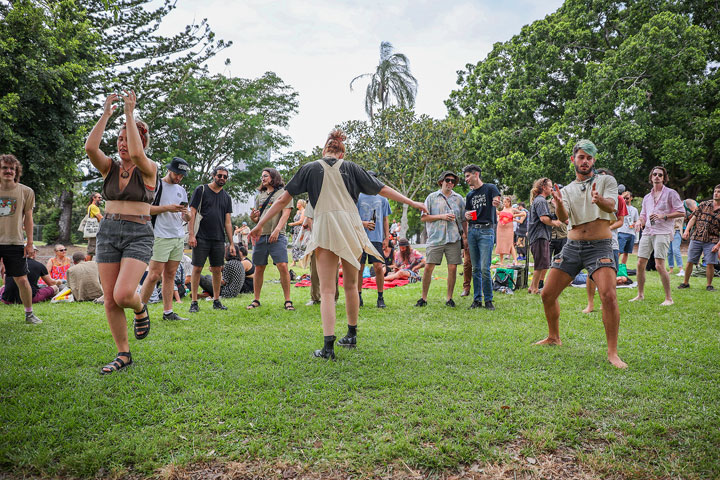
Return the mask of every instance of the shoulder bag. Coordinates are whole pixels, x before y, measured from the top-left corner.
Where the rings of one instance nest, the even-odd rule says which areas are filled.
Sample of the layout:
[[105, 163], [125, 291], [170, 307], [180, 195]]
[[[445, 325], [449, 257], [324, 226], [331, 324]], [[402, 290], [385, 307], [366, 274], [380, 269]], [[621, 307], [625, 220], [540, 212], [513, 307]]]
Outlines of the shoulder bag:
[[203, 216], [201, 213], [202, 202], [204, 197], [205, 185], [203, 185], [202, 188], [201, 198], [198, 207], [195, 217], [195, 219], [193, 227], [193, 234], [196, 236], [198, 232]]

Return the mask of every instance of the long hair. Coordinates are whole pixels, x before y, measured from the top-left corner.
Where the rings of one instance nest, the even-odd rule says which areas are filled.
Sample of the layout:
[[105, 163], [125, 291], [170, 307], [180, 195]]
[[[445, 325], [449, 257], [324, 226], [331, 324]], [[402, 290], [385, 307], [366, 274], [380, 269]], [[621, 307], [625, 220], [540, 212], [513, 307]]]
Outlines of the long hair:
[[544, 186], [550, 179], [546, 177], [542, 177], [534, 182], [531, 192], [530, 203], [532, 203], [537, 196], [541, 194]]
[[648, 180], [652, 185], [652, 173], [656, 170], [661, 170], [663, 174], [663, 185], [667, 184], [669, 179], [667, 171], [665, 167], [661, 166], [656, 166], [651, 169]]
[[[285, 185], [279, 172], [273, 168], [269, 167], [264, 169], [261, 171], [266, 172], [270, 175], [271, 179], [270, 185], [276, 190], [284, 187]], [[261, 181], [261, 185], [258, 187], [258, 191], [265, 191], [268, 187], [263, 186]]]
[[4, 154], [0, 156], [0, 165], [4, 164], [15, 167], [15, 177], [14, 179], [15, 183], [19, 183], [19, 181], [22, 175], [22, 164], [14, 155], [10, 154]]

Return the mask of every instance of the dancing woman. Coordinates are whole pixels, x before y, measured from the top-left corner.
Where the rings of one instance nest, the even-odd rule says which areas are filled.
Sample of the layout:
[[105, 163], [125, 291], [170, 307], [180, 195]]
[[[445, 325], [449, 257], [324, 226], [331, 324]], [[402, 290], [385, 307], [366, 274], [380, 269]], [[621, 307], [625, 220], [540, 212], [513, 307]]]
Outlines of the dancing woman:
[[334, 359], [335, 327], [335, 279], [339, 258], [342, 263], [348, 325], [348, 334], [337, 343], [342, 346], [351, 347], [356, 346], [356, 336], [359, 302], [356, 282], [360, 265], [359, 258], [364, 251], [378, 258], [382, 257], [372, 245], [363, 227], [356, 205], [360, 193], [371, 195], [379, 194], [393, 200], [404, 203], [428, 213], [423, 203], [413, 201], [389, 187], [385, 186], [375, 177], [353, 162], [343, 160], [345, 153], [345, 136], [341, 130], [334, 130], [329, 135], [324, 147], [322, 159], [304, 165], [288, 183], [283, 193], [250, 233], [252, 240], [259, 238], [264, 222], [282, 210], [291, 201], [292, 196], [308, 192], [310, 203], [314, 210], [312, 237], [306, 248], [305, 255], [315, 252], [321, 293], [321, 314], [325, 344], [322, 349], [314, 351], [313, 356], [328, 359]]
[[97, 235], [97, 252], [96, 259], [104, 295], [104, 306], [110, 329], [118, 351], [116, 359], [100, 369], [102, 374], [110, 374], [132, 364], [124, 308], [131, 308], [135, 312], [134, 333], [137, 339], [144, 339], [150, 331], [150, 321], [147, 308], [136, 291], [140, 280], [147, 267], [152, 253], [154, 236], [150, 220], [150, 205], [154, 198], [157, 178], [157, 166], [145, 154], [149, 139], [148, 128], [145, 123], [134, 119], [136, 96], [132, 90], [123, 97], [126, 123], [122, 126], [117, 139], [117, 145], [120, 161], [116, 162], [100, 151], [100, 143], [108, 121], [119, 99], [118, 94], [111, 94], [105, 101], [103, 113], [87, 139], [85, 149], [92, 163], [104, 178], [102, 194], [106, 201], [106, 212]]

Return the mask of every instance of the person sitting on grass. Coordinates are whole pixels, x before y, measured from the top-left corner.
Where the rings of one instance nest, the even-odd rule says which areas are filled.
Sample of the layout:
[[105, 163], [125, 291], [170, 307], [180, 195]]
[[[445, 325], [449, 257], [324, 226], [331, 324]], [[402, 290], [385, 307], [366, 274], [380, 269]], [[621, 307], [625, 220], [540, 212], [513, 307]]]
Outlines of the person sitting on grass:
[[67, 278], [68, 286], [71, 290], [73, 297], [75, 301], [94, 301], [103, 295], [103, 291], [100, 283], [97, 263], [94, 260], [86, 261], [86, 256], [81, 252], [75, 252], [72, 257], [74, 265], [67, 271]]
[[[238, 246], [231, 251], [230, 246], [226, 246], [225, 251], [225, 264], [222, 271], [220, 294], [223, 298], [232, 298], [237, 296], [242, 292], [244, 285], [246, 269], [242, 262], [242, 257], [237, 254]], [[209, 296], [214, 297], [214, 292], [212, 279], [212, 275], [205, 275], [200, 277], [200, 286]]]
[[[30, 254], [26, 259], [28, 271], [27, 277], [32, 293], [32, 303], [38, 303], [52, 299], [59, 291], [58, 287], [63, 283], [62, 280], [55, 280], [50, 277], [45, 266], [34, 259], [38, 250], [34, 245]], [[4, 304], [17, 304], [22, 303], [19, 289], [13, 277], [8, 275], [4, 280], [4, 286], [0, 288], [0, 298]], [[45, 282], [45, 286], [38, 285], [39, 278]]]
[[65, 246], [57, 243], [54, 248], [55, 256], [49, 259], [46, 264], [46, 268], [49, 273], [50, 278], [54, 280], [60, 280], [67, 281], [66, 272], [73, 264], [66, 254], [67, 250]]
[[426, 266], [425, 257], [417, 250], [411, 247], [409, 241], [405, 238], [401, 238], [398, 242], [398, 249], [395, 255], [394, 263], [395, 271], [385, 277], [385, 281], [392, 281], [400, 279], [408, 279], [412, 284], [423, 279], [418, 272]]

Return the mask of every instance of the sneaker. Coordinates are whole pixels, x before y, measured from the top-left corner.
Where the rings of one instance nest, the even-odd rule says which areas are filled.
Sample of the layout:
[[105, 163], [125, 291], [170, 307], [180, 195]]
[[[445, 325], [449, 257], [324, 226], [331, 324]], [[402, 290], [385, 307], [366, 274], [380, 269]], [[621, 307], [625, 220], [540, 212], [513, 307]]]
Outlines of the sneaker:
[[199, 311], [199, 306], [197, 301], [192, 301], [189, 309], [189, 313], [198, 313]]
[[478, 301], [473, 301], [469, 308], [469, 309], [473, 309], [482, 308], [482, 303]]
[[337, 341], [337, 345], [348, 348], [355, 348], [357, 343], [356, 336], [354, 336], [346, 335], [346, 336]]
[[223, 305], [219, 299], [217, 299], [213, 301], [213, 309], [222, 310], [227, 310], [227, 307]]
[[378, 298], [377, 301], [377, 308], [386, 308], [386, 304], [384, 303], [384, 299], [382, 298]]
[[178, 313], [173, 312], [169, 312], [171, 313], [163, 313], [163, 320], [176, 321], [184, 321], [189, 319], [181, 317], [177, 314]]
[[677, 288], [680, 289], [685, 289], [690, 288], [690, 285], [687, 283], [680, 283]]
[[485, 304], [485, 308], [489, 310], [494, 311], [495, 309], [494, 305], [492, 301], [486, 301]]
[[707, 291], [715, 291], [715, 289], [712, 285], [708, 285], [706, 288]]
[[335, 356], [334, 349], [330, 350], [328, 350], [323, 347], [322, 349], [316, 350], [312, 353], [313, 357], [318, 358], [323, 358], [329, 360], [335, 360]]
[[316, 301], [311, 299], [304, 305], [306, 306], [320, 305], [320, 301]]
[[684, 269], [681, 269], [680, 272], [677, 273], [676, 276], [681, 277], [682, 277], [686, 274], [685, 273]]
[[448, 300], [445, 303], [446, 306], [454, 308], [456, 305], [453, 299], [452, 298]]
[[39, 324], [43, 323], [42, 320], [35, 315], [34, 312], [26, 312], [25, 317], [25, 322], [29, 324]]
[[416, 302], [415, 307], [424, 307], [427, 305], [427, 301], [421, 298]]

